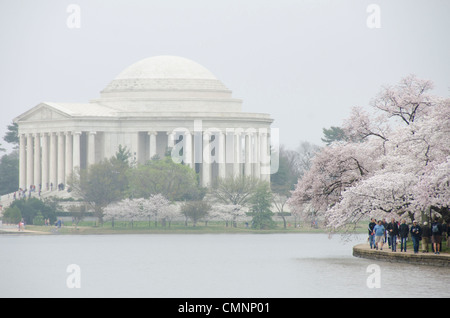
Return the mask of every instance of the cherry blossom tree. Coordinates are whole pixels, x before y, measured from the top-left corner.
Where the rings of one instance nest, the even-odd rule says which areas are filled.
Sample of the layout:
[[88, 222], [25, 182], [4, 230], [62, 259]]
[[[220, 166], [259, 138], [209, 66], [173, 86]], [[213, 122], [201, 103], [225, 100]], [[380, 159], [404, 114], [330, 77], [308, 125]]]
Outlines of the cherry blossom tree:
[[161, 210], [159, 214], [160, 215], [160, 219], [164, 227], [168, 222], [170, 229], [171, 223], [172, 221], [182, 216], [180, 211], [180, 207], [178, 205], [174, 204], [170, 204], [165, 206], [161, 209]]
[[449, 165], [450, 157], [450, 99], [446, 99], [440, 101], [429, 113], [424, 116], [423, 120], [415, 125], [414, 130], [414, 139], [420, 142], [422, 150], [421, 156], [413, 152], [408, 153], [419, 158], [422, 166], [418, 174], [418, 181], [413, 189], [413, 193], [417, 207], [425, 210], [428, 207], [434, 210], [444, 217], [447, 221], [450, 221], [449, 204], [450, 206], [450, 169]]
[[297, 222], [301, 222], [299, 221], [304, 218], [305, 213], [304, 213], [307, 209], [307, 205], [301, 205], [299, 206], [293, 206], [289, 208], [291, 209], [290, 211], [291, 215], [294, 219], [294, 227], [297, 227]]
[[[170, 201], [165, 198], [162, 194], [155, 194], [146, 199], [145, 198], [129, 199], [128, 198], [108, 205], [104, 210], [104, 217], [113, 221], [118, 219], [127, 220], [131, 220], [132, 227], [134, 221], [148, 219], [150, 225], [150, 221], [153, 217], [156, 228], [158, 218], [170, 205]], [[164, 216], [168, 217], [170, 213]]]
[[154, 220], [155, 227], [157, 226], [158, 216], [163, 212], [166, 207], [170, 205], [170, 201], [163, 196], [164, 195], [157, 193], [159, 194], [154, 194], [149, 196], [149, 198], [143, 199], [145, 198], [136, 199], [139, 203], [141, 207], [141, 215], [146, 218], [148, 218], [149, 222], [152, 217]]
[[316, 211], [322, 211], [328, 225], [333, 229], [355, 223], [363, 217], [376, 216], [380, 217], [397, 216], [418, 219], [422, 211], [430, 207], [444, 217], [448, 216], [449, 196], [450, 116], [450, 101], [430, 95], [429, 92], [433, 86], [430, 81], [418, 79], [414, 76], [408, 76], [400, 81], [398, 85], [385, 87], [372, 103], [373, 115], [361, 108], [354, 108], [350, 116], [344, 123], [343, 128], [348, 137], [343, 141], [335, 142], [324, 148], [315, 156], [311, 168], [299, 181], [288, 203], [296, 209], [309, 202]]
[[418, 183], [414, 190], [414, 194], [419, 208], [425, 209], [429, 207], [435, 210], [444, 212], [445, 208], [448, 211], [450, 199], [450, 156], [448, 156], [444, 162], [437, 164], [428, 166], [424, 173], [420, 178]]
[[227, 204], [217, 203], [212, 207], [212, 211], [210, 214], [213, 218], [217, 219], [224, 220], [227, 228], [229, 221], [235, 228], [237, 225], [237, 221], [245, 217], [246, 215], [244, 210], [242, 206], [237, 204]]
[[112, 227], [114, 227], [115, 223], [113, 223], [123, 215], [121, 214], [122, 210], [118, 203], [116, 202], [110, 204], [104, 208], [104, 219], [107, 220], [111, 220], [112, 222]]
[[396, 85], [384, 86], [371, 105], [388, 115], [392, 118], [396, 118], [409, 125], [410, 123], [414, 122], [416, 118], [421, 116], [428, 109], [435, 104], [435, 97], [428, 92], [434, 87], [432, 81], [418, 78], [412, 74], [405, 77]]
[[125, 199], [118, 202], [115, 202], [110, 204], [104, 208], [104, 218], [112, 220], [112, 225], [114, 228], [114, 220], [131, 220], [131, 224], [133, 228], [134, 220], [139, 220], [142, 216], [140, 202], [139, 204], [138, 200]]
[[[288, 202], [290, 206], [299, 206], [309, 203], [314, 210], [319, 211], [325, 211], [331, 206], [340, 201], [344, 190], [363, 178], [372, 170], [373, 163], [372, 159], [376, 150], [364, 143], [359, 144], [345, 142], [331, 145], [322, 149], [314, 158], [312, 166], [299, 181]], [[362, 146], [366, 148], [361, 151]]]

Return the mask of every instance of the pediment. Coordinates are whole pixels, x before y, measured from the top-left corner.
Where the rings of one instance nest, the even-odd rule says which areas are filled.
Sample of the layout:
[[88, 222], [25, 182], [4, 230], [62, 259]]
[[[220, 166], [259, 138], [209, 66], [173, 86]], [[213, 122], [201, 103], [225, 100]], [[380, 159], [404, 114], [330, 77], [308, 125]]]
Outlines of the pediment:
[[53, 120], [57, 120], [66, 119], [71, 117], [70, 115], [52, 107], [46, 104], [42, 103], [33, 108], [21, 115], [16, 118], [14, 122], [25, 122]]

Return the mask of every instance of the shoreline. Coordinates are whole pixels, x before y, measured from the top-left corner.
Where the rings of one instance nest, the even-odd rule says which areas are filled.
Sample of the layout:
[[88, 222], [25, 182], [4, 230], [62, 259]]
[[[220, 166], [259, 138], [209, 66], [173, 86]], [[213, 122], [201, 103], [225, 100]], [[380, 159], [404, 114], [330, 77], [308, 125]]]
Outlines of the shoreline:
[[365, 243], [363, 244], [358, 244], [353, 247], [353, 256], [356, 257], [377, 260], [383, 261], [404, 263], [422, 265], [426, 265], [444, 267], [450, 267], [450, 254], [448, 253], [435, 254], [431, 252], [424, 253], [420, 251], [416, 255], [411, 249], [406, 252], [400, 252], [398, 246], [397, 252], [393, 252], [388, 248], [382, 250], [370, 249], [369, 244]]
[[[184, 235], [195, 234], [299, 234], [303, 233], [316, 234], [327, 234], [328, 232], [324, 229], [311, 229], [307, 228], [295, 229], [291, 228], [285, 229], [281, 228], [264, 230], [251, 228], [210, 226], [204, 227], [182, 227], [166, 228], [162, 227], [158, 228], [110, 228], [100, 227], [80, 226], [77, 228], [73, 226], [65, 226], [57, 229], [53, 226], [42, 228], [30, 225], [31, 229], [18, 230], [17, 226], [13, 225], [4, 226], [0, 228], [0, 235], [86, 235], [120, 235], [133, 234], [137, 235], [146, 234], [180, 234]], [[353, 233], [357, 235], [361, 233]]]

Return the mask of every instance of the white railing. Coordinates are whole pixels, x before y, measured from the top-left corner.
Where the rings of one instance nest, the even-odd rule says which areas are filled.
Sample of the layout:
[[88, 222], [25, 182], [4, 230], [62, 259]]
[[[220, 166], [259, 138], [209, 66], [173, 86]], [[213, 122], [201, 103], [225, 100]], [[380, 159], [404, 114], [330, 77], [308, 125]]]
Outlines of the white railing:
[[14, 198], [14, 193], [15, 192], [11, 193], [0, 196], [0, 204], [2, 207], [4, 209], [10, 205], [13, 202]]
[[[40, 199], [46, 197], [55, 195], [56, 197], [59, 193], [61, 195], [66, 194], [66, 191], [51, 190], [53, 191], [47, 190], [49, 191], [41, 191], [41, 193], [39, 196], [39, 192], [31, 192], [31, 197]], [[14, 192], [0, 196], [0, 204], [2, 207], [4, 209], [10, 206], [10, 205], [14, 200]], [[19, 199], [23, 198], [23, 196], [19, 196], [19, 191], [16, 191], [16, 200]], [[30, 192], [26, 191], [25, 194], [26, 198], [30, 198], [29, 197]]]

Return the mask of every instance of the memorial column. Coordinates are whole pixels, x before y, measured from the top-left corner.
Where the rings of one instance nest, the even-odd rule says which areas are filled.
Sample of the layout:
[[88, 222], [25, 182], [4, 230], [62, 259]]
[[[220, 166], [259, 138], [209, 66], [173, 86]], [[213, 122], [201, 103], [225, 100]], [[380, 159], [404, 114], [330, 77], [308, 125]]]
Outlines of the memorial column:
[[218, 134], [219, 138], [218, 161], [218, 170], [219, 168], [218, 174], [219, 178], [224, 179], [226, 176], [226, 148], [225, 133], [223, 132], [219, 132]]
[[89, 132], [88, 137], [88, 166], [89, 166], [95, 163], [95, 138], [96, 132]]
[[31, 184], [32, 186], [34, 183], [34, 173], [33, 168], [34, 170], [34, 165], [33, 158], [34, 160], [33, 151], [33, 136], [31, 133], [27, 134], [27, 168], [26, 166], [27, 174], [26, 172], [27, 178], [27, 183], [25, 189], [29, 189]]
[[248, 177], [252, 175], [252, 167], [251, 162], [252, 158], [251, 150], [252, 146], [251, 133], [247, 132], [245, 135], [245, 176], [249, 176]]
[[265, 181], [270, 181], [270, 157], [268, 153], [269, 149], [268, 142], [268, 136], [267, 132], [262, 132], [261, 135], [261, 153], [260, 151], [261, 157], [261, 179]]
[[58, 166], [57, 173], [57, 183], [58, 185], [63, 184], [65, 184], [65, 136], [64, 132], [60, 132], [57, 137], [58, 139], [58, 149], [57, 168]]
[[27, 167], [27, 163], [26, 158], [27, 158], [26, 151], [26, 138], [24, 134], [20, 134], [19, 141], [19, 188], [24, 189], [26, 189], [27, 180], [26, 171]]
[[254, 136], [253, 154], [254, 154], [253, 162], [254, 174], [253, 172], [254, 177], [258, 179], [261, 177], [260, 168], [260, 136], [258, 132], [256, 132]]
[[39, 133], [35, 133], [34, 136], [34, 183], [33, 183], [35, 186], [37, 191], [39, 191], [39, 186], [42, 186], [41, 175], [41, 141], [40, 139], [41, 137]]
[[152, 132], [148, 132], [149, 137], [149, 157], [150, 161], [157, 153], [156, 152], [157, 147], [156, 146], [156, 140], [157, 132], [155, 131], [150, 131]]
[[211, 182], [211, 157], [210, 140], [211, 136], [209, 132], [203, 132], [203, 141], [202, 162], [202, 186], [205, 187], [209, 186]]
[[73, 135], [73, 160], [72, 162], [73, 168], [80, 168], [81, 163], [80, 152], [80, 148], [81, 142], [80, 144], [81, 138], [81, 132], [74, 132]]
[[234, 135], [234, 160], [233, 167], [234, 177], [236, 178], [240, 177], [240, 167], [241, 147], [241, 137], [239, 132], [235, 132]]
[[192, 135], [190, 131], [185, 131], [184, 134], [184, 147], [183, 151], [184, 157], [184, 163], [190, 167], [191, 168], [193, 168], [194, 167], [192, 145]]
[[56, 189], [57, 179], [57, 142], [56, 137], [57, 139], [56, 133], [50, 133], [50, 164], [49, 175], [50, 189], [51, 191], [55, 189]]
[[68, 179], [71, 175], [73, 171], [73, 144], [72, 133], [70, 132], [66, 132], [65, 135], [65, 182], [63, 183], [67, 184]]
[[49, 179], [49, 158], [48, 137], [48, 133], [43, 133], [42, 136], [42, 169], [41, 173], [42, 183], [42, 189], [48, 190], [49, 188], [49, 183], [48, 185]]
[[167, 132], [168, 138], [167, 146], [168, 148], [172, 148], [174, 147], [175, 137], [175, 133], [173, 132]]

